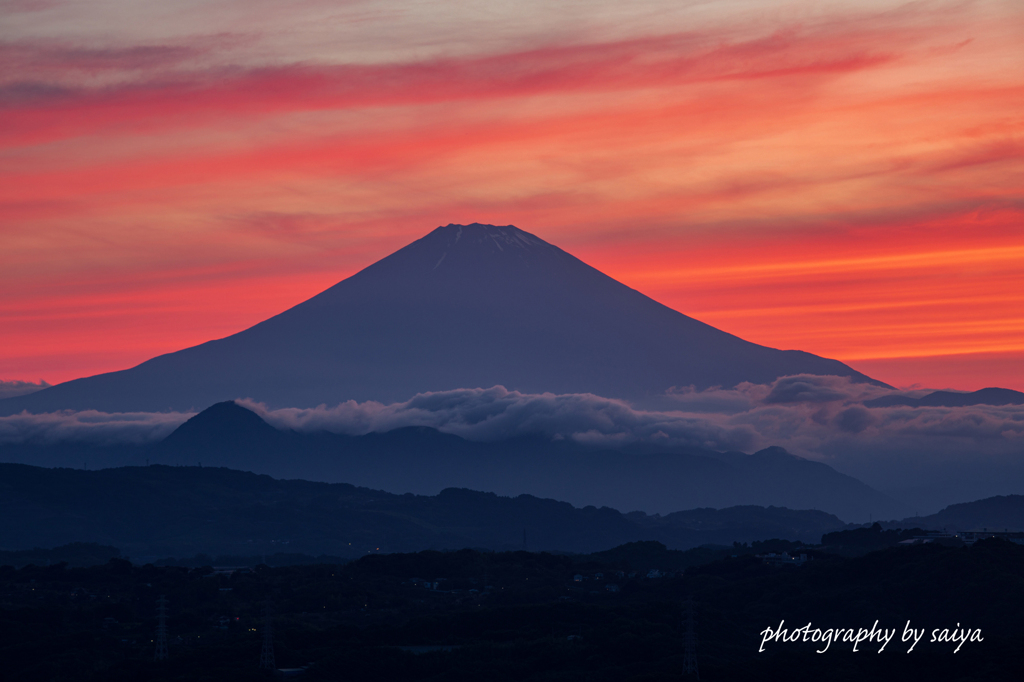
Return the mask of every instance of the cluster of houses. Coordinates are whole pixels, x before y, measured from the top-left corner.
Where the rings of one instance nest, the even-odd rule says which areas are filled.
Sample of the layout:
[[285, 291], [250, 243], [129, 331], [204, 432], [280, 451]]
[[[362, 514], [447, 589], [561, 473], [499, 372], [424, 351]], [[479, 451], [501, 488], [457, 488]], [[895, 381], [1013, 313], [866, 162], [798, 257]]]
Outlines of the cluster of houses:
[[[1024, 544], [1024, 531], [998, 530], [984, 528], [977, 530], [951, 532], [943, 531], [929, 531], [924, 534], [897, 543], [902, 546], [930, 543], [961, 543], [968, 546], [982, 539], [999, 538], [1019, 544]], [[617, 571], [609, 575], [604, 587], [606, 592], [615, 593], [620, 592], [620, 586], [610, 579], [656, 579], [664, 577], [671, 577], [676, 574], [655, 569], [644, 571]], [[771, 552], [754, 556], [767, 565], [776, 566], [802, 566], [812, 558], [804, 553], [791, 555], [786, 552], [778, 553]], [[463, 590], [442, 590], [443, 579], [431, 581], [413, 577], [410, 582], [438, 592], [462, 592]], [[583, 583], [589, 581], [605, 581], [605, 574], [599, 572], [592, 575], [574, 574], [573, 583]], [[484, 591], [493, 589], [493, 586], [484, 586]], [[470, 593], [480, 592], [476, 589], [469, 589]]]
[[[645, 571], [632, 571], [628, 572], [620, 571], [616, 571], [608, 576], [608, 580], [616, 579], [620, 580], [629, 579], [656, 579], [664, 577], [671, 577], [679, 574], [668, 572], [664, 572], [658, 569], [650, 569]], [[573, 577], [573, 583], [582, 583], [588, 581], [602, 581], [606, 579], [605, 574], [601, 573], [596, 573], [590, 576], [582, 574], [575, 574]], [[614, 582], [605, 582], [605, 592], [616, 593], [620, 592], [620, 586]]]
[[972, 530], [950, 532], [942, 531], [935, 531], [900, 542], [901, 545], [957, 541], [969, 546], [982, 539], [998, 538], [1019, 544], [1024, 544], [1024, 531], [1018, 531], [1006, 529], [998, 530], [984, 528]]
[[[633, 571], [629, 572], [619, 571], [615, 571], [609, 578], [613, 576], [618, 579], [634, 579], [639, 576], [640, 578], [653, 579], [669, 576], [672, 574], [663, 572], [657, 569], [651, 569], [647, 571]], [[605, 574], [600, 572], [589, 576], [581, 574], [577, 574], [573, 576], [573, 581], [578, 583], [590, 580], [600, 581], [605, 579]]]
[[785, 552], [779, 553], [772, 552], [760, 555], [755, 555], [755, 557], [761, 559], [764, 564], [775, 566], [801, 566], [809, 560], [808, 554], [800, 554], [796, 556], [792, 556]]
[[[414, 585], [421, 586], [429, 590], [441, 593], [460, 594], [460, 593], [479, 594], [481, 590], [473, 588], [467, 590], [459, 589], [446, 589], [448, 580], [444, 578], [440, 578], [433, 580], [425, 580], [417, 577], [413, 577], [408, 581]], [[483, 587], [483, 591], [494, 590], [493, 586], [487, 585]]]
[[899, 545], [904, 546], [933, 543], [969, 546], [982, 539], [998, 538], [1019, 544], [1024, 544], [1024, 531], [1019, 531], [1006, 529], [998, 530], [983, 528], [974, 530], [956, 531], [928, 531], [923, 534], [901, 541]]
[[[645, 571], [634, 571], [628, 572], [616, 571], [607, 575], [599, 572], [591, 575], [575, 574], [572, 579], [574, 583], [580, 584], [589, 581], [600, 582], [604, 581], [604, 588], [607, 593], [618, 593], [621, 588], [615, 580], [636, 579], [655, 579], [677, 575], [670, 572], [664, 572], [658, 569], [650, 569]], [[446, 589], [446, 579], [426, 580], [415, 576], [407, 582], [435, 592], [448, 593], [458, 593], [462, 592], [475, 593], [492, 590], [494, 586], [484, 586], [482, 590], [474, 589], [465, 590], [455, 589]]]
[[[906, 546], [931, 543], [969, 546], [980, 540], [993, 538], [997, 538], [1024, 545], [1024, 531], [1019, 531], [1006, 529], [1000, 530], [984, 528], [979, 530], [957, 531], [928, 531], [923, 534], [896, 543], [901, 546]], [[805, 554], [792, 556], [785, 552], [780, 553], [769, 553], [755, 556], [760, 559], [766, 564], [776, 566], [800, 566], [806, 563], [810, 558]]]

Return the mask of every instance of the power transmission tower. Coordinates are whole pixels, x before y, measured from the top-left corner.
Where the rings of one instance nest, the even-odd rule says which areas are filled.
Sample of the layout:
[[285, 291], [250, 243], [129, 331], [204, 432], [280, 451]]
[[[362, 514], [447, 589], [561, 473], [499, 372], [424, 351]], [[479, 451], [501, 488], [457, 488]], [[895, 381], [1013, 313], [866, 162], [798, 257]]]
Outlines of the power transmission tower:
[[683, 676], [699, 680], [699, 675], [696, 654], [696, 639], [694, 606], [692, 597], [688, 597], [684, 605], [684, 649]]
[[273, 635], [271, 611], [271, 607], [268, 600], [264, 610], [264, 619], [263, 640], [259, 668], [270, 670], [276, 670], [276, 666], [273, 645]]
[[158, 622], [156, 632], [156, 644], [154, 656], [155, 661], [165, 660], [168, 656], [167, 641], [167, 627], [166, 623], [167, 615], [167, 600], [163, 594], [157, 601], [157, 612]]

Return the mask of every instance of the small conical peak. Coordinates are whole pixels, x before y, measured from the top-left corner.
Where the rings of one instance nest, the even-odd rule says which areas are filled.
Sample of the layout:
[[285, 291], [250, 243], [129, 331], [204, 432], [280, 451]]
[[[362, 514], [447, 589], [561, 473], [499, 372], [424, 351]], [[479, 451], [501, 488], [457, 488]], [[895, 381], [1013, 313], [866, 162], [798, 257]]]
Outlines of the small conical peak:
[[256, 413], [232, 400], [214, 404], [189, 419], [168, 436], [166, 440], [170, 442], [190, 441], [194, 440], [200, 442], [204, 439], [234, 438], [240, 433], [249, 434], [267, 434], [277, 431], [268, 424]]

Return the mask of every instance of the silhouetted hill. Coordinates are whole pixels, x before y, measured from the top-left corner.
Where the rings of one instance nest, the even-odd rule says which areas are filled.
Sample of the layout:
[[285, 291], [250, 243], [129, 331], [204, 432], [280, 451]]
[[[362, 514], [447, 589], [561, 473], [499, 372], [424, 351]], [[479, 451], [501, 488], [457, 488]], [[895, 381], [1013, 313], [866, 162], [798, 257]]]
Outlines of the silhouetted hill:
[[886, 407], [899, 406], [922, 407], [958, 407], [985, 404], [997, 406], [1006, 405], [1017, 405], [1024, 404], [1024, 393], [1009, 389], [990, 387], [971, 392], [935, 391], [919, 398], [902, 395], [889, 395], [865, 401], [864, 405], [868, 407]]
[[0, 401], [0, 414], [51, 412], [60, 409], [95, 409], [110, 412], [188, 410], [230, 399], [249, 397], [277, 407], [307, 407], [353, 400], [401, 401], [421, 392], [500, 385], [525, 392], [584, 393], [635, 400], [659, 399], [670, 386], [732, 386], [745, 381], [765, 383], [789, 374], [846, 375], [857, 381], [874, 381], [842, 363], [794, 350], [782, 351], [754, 344], [681, 314], [612, 279], [555, 246], [515, 227], [472, 224], [441, 227], [305, 302], [237, 334], [151, 359], [131, 369], [71, 381], [28, 395]]
[[841, 530], [823, 534], [821, 544], [833, 551], [838, 551], [848, 554], [861, 554], [885, 548], [894, 546], [901, 542], [924, 534], [925, 530], [918, 526], [886, 530], [877, 522], [868, 527]]
[[211, 406], [188, 420], [174, 431], [163, 441], [161, 446], [169, 450], [207, 452], [227, 448], [233, 450], [255, 448], [263, 448], [269, 444], [278, 443], [283, 434], [265, 422], [262, 418], [252, 411], [242, 407], [233, 401], [226, 401]]
[[908, 518], [901, 521], [893, 521], [886, 524], [887, 528], [902, 524], [903, 528], [911, 524], [927, 529], [973, 530], [987, 528], [991, 530], [1024, 530], [1024, 495], [1009, 495], [988, 498], [967, 503], [953, 504], [932, 515]]
[[90, 543], [75, 542], [53, 548], [46, 549], [40, 548], [12, 551], [0, 551], [0, 566], [11, 566], [18, 567], [27, 565], [46, 566], [63, 563], [71, 567], [80, 567], [106, 564], [110, 559], [120, 557], [120, 552], [118, 548]]
[[[818, 513], [753, 507], [716, 512], [724, 517], [716, 523], [714, 510], [700, 510], [700, 528], [689, 528], [686, 515], [666, 519], [635, 513], [626, 516], [611, 508], [576, 508], [567, 503], [525, 495], [513, 498], [461, 489], [445, 489], [435, 496], [399, 495], [349, 485], [286, 480], [221, 468], [154, 465], [89, 471], [1, 464], [0, 475], [0, 549], [15, 550], [88, 542], [117, 547], [132, 557], [192, 556], [199, 553], [251, 556], [284, 552], [356, 557], [369, 553], [455, 548], [521, 549], [525, 538], [528, 549], [589, 552], [639, 540], [658, 540], [677, 550], [708, 543], [727, 544], [779, 536], [810, 542], [820, 537], [822, 526], [832, 530], [845, 527], [839, 519]], [[782, 533], [776, 519], [782, 515], [788, 519]]]
[[[735, 537], [735, 541], [746, 542], [768, 538], [799, 538], [809, 542], [815, 541], [804, 535], [819, 530], [823, 533], [835, 530], [835, 516], [816, 510], [794, 510], [783, 507], [760, 507], [747, 505], [716, 510], [707, 508], [679, 511], [660, 517], [663, 523], [698, 530], [724, 532]], [[753, 519], [757, 520], [757, 537], [746, 537], [743, 532], [751, 528]]]

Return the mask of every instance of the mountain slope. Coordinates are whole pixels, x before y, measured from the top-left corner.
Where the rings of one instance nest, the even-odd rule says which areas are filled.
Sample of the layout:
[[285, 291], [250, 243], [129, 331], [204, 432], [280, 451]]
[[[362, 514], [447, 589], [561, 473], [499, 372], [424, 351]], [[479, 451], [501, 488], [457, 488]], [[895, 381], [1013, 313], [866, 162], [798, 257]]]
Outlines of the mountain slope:
[[749, 343], [675, 311], [618, 282], [558, 248], [512, 226], [499, 227], [474, 224], [443, 226], [307, 301], [238, 334], [149, 360], [131, 369], [73, 381], [25, 396], [0, 401], [0, 414], [86, 408], [107, 411], [185, 410], [245, 396], [276, 406], [311, 406], [354, 400], [401, 401], [419, 392], [500, 385], [525, 392], [586, 393], [636, 400], [661, 396], [670, 386], [731, 386], [744, 381], [764, 383], [781, 376], [801, 373], [850, 376], [859, 381], [872, 381], [841, 363], [798, 351], [781, 351]]
[[990, 387], [971, 392], [935, 391], [919, 398], [903, 395], [889, 395], [865, 401], [864, 405], [868, 407], [889, 407], [898, 406], [921, 407], [959, 407], [979, 405], [988, 405], [999, 406], [1024, 404], [1024, 393], [1009, 389]]

